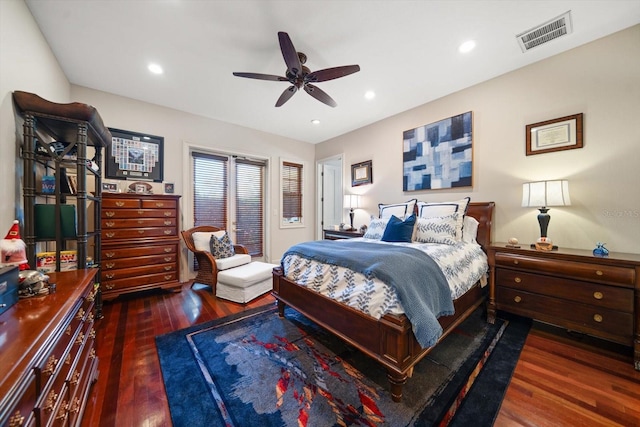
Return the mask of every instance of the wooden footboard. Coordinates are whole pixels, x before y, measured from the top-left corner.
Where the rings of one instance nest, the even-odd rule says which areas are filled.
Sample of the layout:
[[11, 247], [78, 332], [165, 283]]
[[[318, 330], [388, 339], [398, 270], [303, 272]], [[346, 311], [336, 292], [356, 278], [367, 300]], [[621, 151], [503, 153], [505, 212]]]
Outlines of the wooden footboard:
[[[280, 316], [284, 316], [284, 308], [288, 305], [377, 361], [387, 369], [393, 401], [400, 401], [402, 397], [402, 387], [411, 375], [414, 366], [435, 347], [423, 349], [414, 337], [409, 320], [405, 315], [385, 315], [379, 320], [299, 285], [285, 278], [280, 266], [273, 269], [273, 294], [277, 300]], [[484, 300], [480, 286], [476, 286], [454, 302], [456, 314], [438, 319], [444, 330], [442, 339], [477, 308]]]

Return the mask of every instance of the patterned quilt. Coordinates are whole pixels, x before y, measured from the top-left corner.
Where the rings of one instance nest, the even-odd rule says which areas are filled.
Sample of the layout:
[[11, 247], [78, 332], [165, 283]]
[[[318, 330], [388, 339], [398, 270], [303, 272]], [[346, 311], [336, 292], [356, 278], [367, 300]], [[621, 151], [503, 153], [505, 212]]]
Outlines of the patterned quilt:
[[[295, 255], [287, 255], [282, 260], [285, 276], [299, 284], [365, 313], [377, 319], [388, 313], [395, 314], [403, 314], [404, 310], [395, 290], [390, 286], [375, 278], [369, 279], [362, 274], [343, 267], [317, 262]], [[487, 258], [480, 246], [474, 243], [461, 242], [455, 245], [427, 243], [395, 243], [363, 238], [358, 238], [358, 240], [376, 245], [393, 245], [408, 246], [421, 250], [429, 255], [442, 270], [449, 284], [452, 299], [456, 299], [462, 295], [479, 280], [484, 287], [488, 269]], [[336, 240], [337, 245], [344, 241]]]

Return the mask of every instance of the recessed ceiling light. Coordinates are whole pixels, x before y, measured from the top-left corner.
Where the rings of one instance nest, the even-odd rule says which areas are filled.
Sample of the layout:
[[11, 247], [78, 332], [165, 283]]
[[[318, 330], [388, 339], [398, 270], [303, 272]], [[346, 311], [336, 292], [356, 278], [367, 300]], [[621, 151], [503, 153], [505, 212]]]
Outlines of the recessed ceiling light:
[[316, 119], [312, 119], [314, 120], [311, 120], [311, 123], [315, 125], [319, 125], [320, 124], [320, 120]]
[[365, 98], [369, 100], [374, 99], [376, 95], [375, 92], [370, 90], [371, 91], [367, 91], [364, 96], [365, 96]]
[[157, 64], [153, 63], [152, 63], [148, 65], [148, 69], [151, 73], [156, 74], [163, 74], [163, 70], [161, 66]]
[[474, 49], [476, 45], [476, 43], [474, 40], [470, 40], [463, 43], [459, 46], [459, 52], [462, 53], [467, 53]]

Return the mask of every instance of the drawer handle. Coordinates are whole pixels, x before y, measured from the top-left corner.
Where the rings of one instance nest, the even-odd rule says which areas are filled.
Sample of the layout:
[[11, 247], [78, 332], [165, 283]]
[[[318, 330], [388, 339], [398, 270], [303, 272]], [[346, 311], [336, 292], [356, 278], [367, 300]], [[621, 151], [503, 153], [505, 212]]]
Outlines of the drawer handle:
[[115, 255], [115, 253], [113, 252], [106, 252], [105, 255], [107, 258], [113, 258]]
[[9, 427], [19, 427], [23, 426], [24, 420], [24, 415], [23, 417], [18, 409], [10, 419], [9, 422]]
[[164, 230], [164, 234], [167, 235], [168, 235], [172, 234], [172, 230]]
[[104, 223], [106, 224], [105, 225], [108, 227], [114, 227], [115, 223], [116, 222], [108, 221]]
[[80, 308], [77, 313], [76, 316], [76, 320], [82, 320], [82, 317], [83, 319], [85, 313], [84, 309]]
[[172, 252], [172, 248], [164, 248], [164, 252], [167, 253], [168, 253]]
[[160, 202], [156, 202], [158, 203], [155, 203], [156, 207], [160, 208], [164, 206], [164, 203]]
[[164, 221], [164, 225], [172, 225], [172, 221], [170, 220], [166, 221]]
[[144, 220], [140, 219], [139, 221], [138, 219], [138, 224], [143, 224], [144, 222]]
[[105, 265], [107, 269], [111, 269], [114, 268], [115, 264], [116, 263], [106, 263]]
[[520, 303], [522, 299], [520, 296], [516, 296], [515, 298], [514, 296], [514, 300], [516, 303]]
[[166, 262], [168, 262], [172, 260], [172, 257], [165, 257], [164, 260]]
[[603, 320], [603, 316], [599, 314], [595, 314], [593, 317], [593, 320], [596, 322], [601, 323]]
[[96, 353], [95, 348], [92, 348], [90, 353], [89, 356], [90, 359], [95, 359], [96, 357]]
[[164, 212], [164, 216], [166, 217], [170, 217], [172, 216], [172, 212], [168, 211], [170, 212]]
[[165, 280], [170, 280], [172, 277], [172, 275], [166, 275], [164, 276]]
[[107, 232], [106, 235], [106, 237], [111, 238], [115, 236], [117, 234], [113, 232]]
[[111, 211], [107, 211], [106, 213], [105, 211], [105, 216], [106, 216], [110, 218], [114, 217], [115, 216], [115, 212]]
[[66, 365], [70, 365], [71, 363], [71, 354], [68, 354], [66, 358], [65, 359], [64, 364]]
[[115, 202], [116, 206], [121, 207], [122, 207], [126, 204], [125, 203], [121, 201], [117, 201]]
[[139, 215], [141, 215], [145, 212], [141, 209], [140, 209], [137, 211]]
[[89, 302], [94, 302], [96, 295], [98, 291], [98, 289], [99, 288], [95, 287], [95, 283], [94, 285], [94, 290], [88, 295], [87, 300]]
[[63, 420], [67, 417], [67, 413], [69, 405], [69, 404], [64, 401], [63, 402], [55, 419], [58, 420]]
[[596, 273], [597, 276], [603, 276], [604, 274], [601, 270], [597, 270]]
[[114, 289], [115, 286], [110, 284], [106, 284], [105, 287], [107, 290], [111, 290]]
[[515, 283], [521, 283], [522, 279], [519, 277], [517, 277], [514, 279]]
[[83, 342], [85, 337], [84, 335], [85, 334], [81, 332], [78, 336], [75, 342], [75, 344], [80, 345], [82, 345]]
[[53, 374], [57, 365], [58, 361], [55, 357], [55, 355], [51, 355], [47, 362], [47, 363], [44, 370], [43, 369], [43, 373], [49, 376]]
[[171, 266], [167, 266], [163, 268], [166, 270], [164, 271], [168, 271], [172, 270], [173, 267]]
[[69, 411], [72, 415], [74, 413], [78, 413], [80, 409], [80, 399], [77, 397], [75, 397], [73, 403], [72, 402], [70, 409], [69, 407]]
[[518, 260], [514, 260], [513, 262], [516, 266], [517, 264], [518, 266], [519, 262]]
[[91, 312], [88, 317], [87, 320], [88, 323], [92, 323], [94, 320], [94, 314]]
[[48, 396], [47, 397], [45, 404], [46, 405], [45, 409], [48, 413], [52, 411], [58, 396], [55, 392], [55, 390], [51, 390]]
[[604, 296], [602, 292], [597, 291], [593, 293], [593, 297], [598, 300], [602, 300]]
[[141, 235], [145, 233], [145, 231], [143, 230], [138, 230], [138, 233]]
[[115, 274], [107, 274], [105, 275], [107, 279], [113, 279], [115, 276]]
[[74, 372], [71, 379], [70, 383], [74, 385], [78, 383], [79, 381], [80, 376], [80, 372], [78, 370], [74, 370]]
[[96, 333], [93, 327], [90, 331], [89, 335], [90, 339], [95, 339], [96, 335]]
[[66, 330], [66, 332], [65, 330], [66, 335], [70, 336], [72, 331], [71, 325], [69, 325]]

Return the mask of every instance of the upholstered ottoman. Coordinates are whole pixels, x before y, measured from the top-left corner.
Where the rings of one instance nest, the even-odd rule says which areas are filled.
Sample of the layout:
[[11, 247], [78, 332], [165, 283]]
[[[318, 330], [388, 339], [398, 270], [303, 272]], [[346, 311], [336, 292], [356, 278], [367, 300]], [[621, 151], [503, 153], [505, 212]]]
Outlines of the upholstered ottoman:
[[250, 263], [218, 272], [216, 291], [216, 297], [240, 303], [246, 303], [263, 294], [272, 290], [272, 269], [278, 265], [255, 261]]

